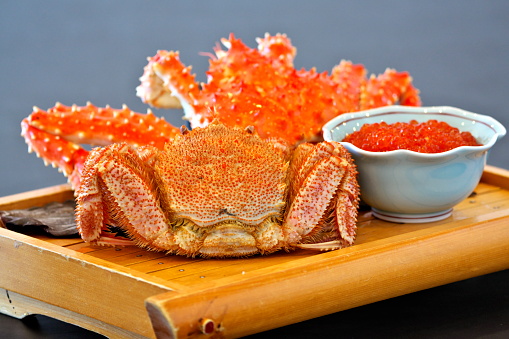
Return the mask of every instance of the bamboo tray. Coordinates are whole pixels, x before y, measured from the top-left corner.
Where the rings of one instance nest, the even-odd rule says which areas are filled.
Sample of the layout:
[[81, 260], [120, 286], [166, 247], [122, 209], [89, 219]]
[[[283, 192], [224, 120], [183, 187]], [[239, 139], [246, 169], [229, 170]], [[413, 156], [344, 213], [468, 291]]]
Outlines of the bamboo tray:
[[[509, 268], [509, 171], [488, 165], [474, 195], [466, 199], [454, 209], [453, 215], [449, 219], [427, 224], [395, 224], [374, 219], [369, 211], [360, 213], [357, 242], [354, 246], [333, 252], [319, 253], [304, 250], [245, 259], [207, 260], [186, 258], [145, 251], [134, 247], [116, 248], [94, 247], [84, 243], [78, 238], [54, 238], [47, 236], [28, 236], [0, 228], [0, 256], [2, 263], [0, 273], [0, 312], [19, 318], [32, 314], [43, 314], [96, 331], [112, 338], [240, 337], [420, 290]], [[62, 185], [0, 198], [0, 210], [25, 208], [74, 198], [68, 186]]]

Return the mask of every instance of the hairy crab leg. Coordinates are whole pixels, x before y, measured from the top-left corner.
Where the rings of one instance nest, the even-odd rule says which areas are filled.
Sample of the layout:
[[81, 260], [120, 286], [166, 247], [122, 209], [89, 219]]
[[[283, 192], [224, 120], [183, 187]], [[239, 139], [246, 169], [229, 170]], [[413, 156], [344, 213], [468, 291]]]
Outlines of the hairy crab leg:
[[133, 145], [152, 145], [161, 149], [167, 141], [179, 132], [179, 129], [150, 113], [145, 114], [135, 113], [125, 106], [121, 109], [103, 108], [97, 107], [89, 103], [85, 106], [67, 106], [57, 103], [54, 107], [45, 111], [36, 107], [31, 115], [22, 121], [22, 135], [29, 146], [39, 157], [43, 158], [45, 162], [57, 167], [67, 176], [74, 189], [78, 188], [81, 169], [88, 153], [80, 144], [105, 145], [123, 141]]
[[335, 208], [338, 231], [340, 232], [341, 237], [347, 244], [351, 244], [354, 242], [356, 234], [356, 226], [359, 203], [359, 187], [355, 178], [357, 172], [350, 167], [345, 173], [343, 181], [339, 189]]
[[[297, 245], [319, 225], [332, 201], [336, 195], [338, 189], [344, 181], [346, 172], [350, 170], [351, 164], [344, 159], [334, 156], [319, 160], [304, 181], [300, 189], [298, 194], [292, 202], [283, 226], [287, 240], [290, 245]], [[341, 248], [341, 242], [338, 241], [336, 248]]]
[[145, 148], [140, 155], [126, 144], [122, 143], [92, 150], [91, 154], [85, 166], [83, 177], [84, 183], [77, 192], [77, 204], [76, 219], [78, 228], [83, 239], [88, 242], [104, 245], [130, 244], [129, 240], [118, 239], [109, 230], [109, 223], [125, 232], [139, 246], [151, 249], [166, 251], [174, 251], [177, 247], [166, 216], [162, 210], [167, 203], [159, 197], [157, 175], [143, 160], [156, 154], [157, 150]]
[[[289, 194], [290, 207], [285, 218], [285, 230], [289, 243], [298, 243], [297, 247], [327, 250], [340, 248], [353, 243], [355, 236], [359, 189], [356, 179], [356, 168], [350, 155], [340, 144], [333, 142], [323, 142], [314, 146], [310, 144], [301, 144], [295, 151], [292, 159], [289, 179], [294, 183], [294, 188]], [[328, 239], [331, 235], [337, 239], [332, 242], [322, 242], [323, 239]], [[312, 243], [300, 244], [303, 239]], [[327, 235], [319, 235], [321, 231], [326, 231]]]
[[291, 202], [297, 194], [304, 181], [317, 162], [321, 159], [334, 155], [347, 159], [347, 161], [352, 162], [351, 157], [347, 151], [336, 143], [328, 142], [321, 142], [321, 143], [314, 145], [307, 143], [299, 145], [294, 152], [290, 174], [290, 181], [293, 183], [289, 198]]
[[[94, 242], [100, 240], [102, 230], [106, 223], [104, 219], [106, 214], [104, 208], [103, 199], [99, 185], [97, 173], [97, 167], [92, 167], [82, 172], [81, 180], [84, 185], [80, 185], [75, 192], [77, 205], [76, 212], [76, 218], [78, 230], [82, 238], [87, 242]], [[107, 150], [105, 149], [95, 148], [90, 154], [84, 167], [90, 167], [90, 164], [96, 164]], [[127, 240], [116, 243], [119, 245], [129, 245], [132, 241]]]

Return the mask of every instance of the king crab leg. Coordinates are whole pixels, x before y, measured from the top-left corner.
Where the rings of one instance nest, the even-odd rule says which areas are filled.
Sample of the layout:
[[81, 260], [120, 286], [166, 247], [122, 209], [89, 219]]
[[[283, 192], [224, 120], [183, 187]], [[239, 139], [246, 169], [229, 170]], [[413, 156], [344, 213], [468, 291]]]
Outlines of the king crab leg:
[[388, 68], [385, 72], [377, 76], [372, 75], [366, 82], [360, 100], [360, 108], [361, 110], [391, 105], [397, 103], [408, 106], [420, 106], [421, 102], [419, 96], [419, 92], [412, 84], [412, 77], [406, 72], [397, 72], [393, 69]]
[[164, 121], [164, 119], [155, 117], [150, 111], [145, 115], [131, 111], [126, 105], [122, 109], [104, 108], [97, 107], [90, 103], [85, 106], [65, 106], [57, 102], [56, 106], [45, 111], [36, 107], [31, 115], [22, 121], [22, 135], [29, 146], [29, 151], [34, 151], [39, 157], [43, 158], [46, 164], [50, 164], [56, 167], [66, 175], [74, 189], [79, 188], [81, 172], [85, 160], [88, 155], [88, 151], [79, 145], [86, 144], [103, 146], [118, 142], [126, 142], [131, 145], [152, 145], [161, 149], [167, 141], [179, 132], [179, 129]]
[[[144, 68], [144, 72], [140, 80], [140, 84], [136, 89], [137, 95], [141, 98], [143, 102], [155, 107], [166, 108], [179, 108], [184, 107], [188, 116], [187, 110], [193, 109], [184, 105], [189, 105], [200, 97], [201, 93], [198, 84], [195, 80], [195, 75], [191, 73], [191, 67], [185, 67], [181, 61], [178, 52], [171, 51], [159, 50], [155, 56], [148, 58], [148, 63]], [[171, 72], [166, 71], [171, 69]]]
[[281, 137], [293, 144], [320, 140], [321, 126], [332, 118], [344, 113], [393, 104], [420, 106], [419, 92], [412, 84], [412, 79], [408, 73], [388, 69], [381, 75], [368, 77], [364, 66], [343, 60], [330, 72], [319, 73], [313, 68], [296, 70], [292, 62], [297, 52], [286, 35], [280, 34], [273, 36], [267, 34], [262, 38], [257, 39], [258, 49], [250, 48], [232, 35], [227, 39], [220, 39], [226, 50], [217, 45], [212, 53], [204, 54], [210, 56], [206, 83], [198, 83], [190, 68], [182, 63], [178, 52], [159, 50], [154, 57], [149, 58], [136, 93], [144, 102], [156, 107], [167, 108], [182, 108], [192, 128], [205, 126], [216, 118], [229, 126], [245, 127], [253, 124], [262, 138]]
[[80, 184], [80, 178], [83, 165], [89, 153], [89, 151], [74, 143], [68, 141], [58, 135], [54, 135], [32, 126], [28, 119], [24, 119], [21, 124], [22, 128], [22, 135], [29, 147], [29, 153], [34, 152], [43, 159], [46, 165], [50, 164], [55, 167], [67, 177], [70, 184], [75, 190]]
[[338, 65], [333, 68], [331, 76], [334, 81], [341, 85], [339, 90], [342, 92], [343, 101], [340, 103], [346, 108], [342, 108], [345, 112], [369, 109], [398, 103], [402, 105], [413, 106], [421, 106], [421, 101], [419, 95], [419, 91], [413, 86], [411, 77], [408, 72], [398, 72], [388, 67], [385, 72], [376, 76], [373, 74], [367, 79], [367, 72], [363, 65], [359, 64], [354, 64], [350, 61], [342, 60]]

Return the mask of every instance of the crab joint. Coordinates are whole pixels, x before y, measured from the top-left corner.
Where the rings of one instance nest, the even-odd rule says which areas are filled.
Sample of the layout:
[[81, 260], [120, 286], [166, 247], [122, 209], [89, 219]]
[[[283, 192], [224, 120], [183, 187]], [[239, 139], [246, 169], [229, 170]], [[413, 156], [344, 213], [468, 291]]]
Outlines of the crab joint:
[[182, 135], [184, 135], [188, 133], [189, 133], [189, 129], [184, 125], [183, 124], [180, 128], [180, 131]]
[[251, 125], [250, 125], [245, 128], [245, 129], [247, 133], [252, 134], [254, 133], [255, 129], [255, 127]]
[[206, 318], [201, 318], [199, 321], [200, 331], [204, 334], [211, 334], [214, 332], [215, 328], [215, 324], [213, 320]]

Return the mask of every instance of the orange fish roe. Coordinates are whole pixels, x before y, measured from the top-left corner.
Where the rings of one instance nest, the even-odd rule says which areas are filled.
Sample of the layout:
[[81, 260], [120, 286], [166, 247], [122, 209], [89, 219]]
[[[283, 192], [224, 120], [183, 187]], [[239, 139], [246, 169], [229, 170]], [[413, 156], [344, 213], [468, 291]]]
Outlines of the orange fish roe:
[[344, 142], [348, 142], [366, 151], [382, 152], [400, 149], [405, 149], [423, 153], [438, 153], [447, 151], [460, 146], [481, 146], [470, 132], [462, 132], [458, 129], [449, 125], [445, 122], [434, 120], [419, 123], [415, 120], [408, 122], [399, 122], [391, 124], [384, 122], [363, 125], [360, 130], [350, 134], [343, 139]]

